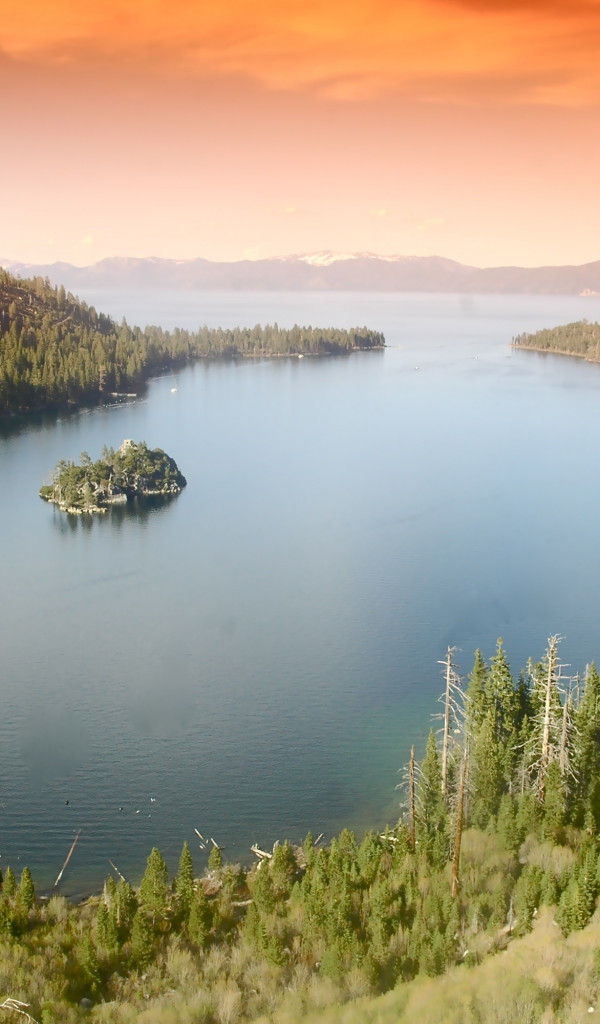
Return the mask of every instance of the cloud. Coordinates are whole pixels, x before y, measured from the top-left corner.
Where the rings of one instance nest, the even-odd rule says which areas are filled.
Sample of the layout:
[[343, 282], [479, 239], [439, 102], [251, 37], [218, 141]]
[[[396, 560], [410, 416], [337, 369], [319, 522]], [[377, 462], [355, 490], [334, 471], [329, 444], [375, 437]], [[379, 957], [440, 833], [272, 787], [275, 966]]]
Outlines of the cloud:
[[[251, 6], [242, 0], [200, 6], [193, 0], [104, 0], [103, 4], [86, 5], [77, 0], [27, 0], [0, 0], [4, 52], [11, 58], [61, 65], [105, 62], [146, 69], [149, 73], [209, 77], [246, 76], [276, 91], [305, 91], [350, 103], [396, 93], [437, 101], [448, 87], [455, 101], [501, 101], [505, 93], [518, 102], [579, 105], [600, 100], [600, 69], [597, 58], [600, 36], [600, 10], [596, 1], [574, 0], [569, 6], [558, 0], [329, 0], [325, 4], [310, 0], [256, 0]], [[478, 92], [480, 82], [488, 83], [482, 94]]]
[[564, 17], [573, 19], [596, 11], [596, 0], [569, 0], [568, 4], [563, 0], [438, 0], [441, 4], [450, 7], [457, 7], [479, 13], [521, 11], [533, 11], [538, 15], [559, 14]]

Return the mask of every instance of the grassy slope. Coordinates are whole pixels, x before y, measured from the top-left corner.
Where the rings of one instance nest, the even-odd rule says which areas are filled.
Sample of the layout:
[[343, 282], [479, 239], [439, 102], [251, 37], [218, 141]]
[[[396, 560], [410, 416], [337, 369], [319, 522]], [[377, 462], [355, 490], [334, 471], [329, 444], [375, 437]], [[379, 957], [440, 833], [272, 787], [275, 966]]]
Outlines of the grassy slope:
[[597, 911], [591, 923], [583, 930], [564, 938], [555, 922], [553, 908], [541, 908], [533, 930], [525, 937], [512, 940], [507, 948], [474, 967], [457, 966], [440, 977], [429, 979], [418, 978], [380, 997], [361, 999], [349, 1004], [306, 1012], [306, 1004], [289, 993], [280, 1009], [268, 1018], [262, 1017], [259, 1024], [292, 1024], [301, 1020], [306, 1024], [488, 1024], [574, 1024], [588, 1018], [595, 1019], [588, 1011], [595, 1003], [598, 989], [593, 974], [593, 951], [600, 946], [600, 915]]

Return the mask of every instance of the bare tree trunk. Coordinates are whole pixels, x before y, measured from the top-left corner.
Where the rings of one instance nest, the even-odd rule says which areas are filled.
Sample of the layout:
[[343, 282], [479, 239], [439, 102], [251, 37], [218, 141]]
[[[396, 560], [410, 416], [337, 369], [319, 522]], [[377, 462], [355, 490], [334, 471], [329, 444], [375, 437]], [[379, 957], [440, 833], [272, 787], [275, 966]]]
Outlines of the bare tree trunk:
[[409, 766], [409, 844], [412, 851], [414, 852], [416, 844], [415, 835], [415, 786], [414, 769], [415, 765], [414, 750], [414, 745], [412, 745]]
[[566, 695], [564, 700], [562, 722], [561, 737], [559, 757], [559, 763], [561, 778], [565, 778], [568, 766], [568, 758], [567, 745], [569, 730], [569, 697]]
[[543, 803], [545, 796], [546, 777], [550, 756], [551, 699], [556, 667], [556, 660], [558, 640], [557, 636], [549, 637], [548, 656], [548, 667], [545, 691], [545, 700], [540, 768], [539, 800]]
[[452, 659], [453, 648], [448, 647], [447, 655], [445, 660], [446, 670], [446, 686], [444, 702], [444, 720], [442, 754], [441, 777], [442, 795], [446, 800], [448, 785], [448, 766], [450, 734], [451, 708]]

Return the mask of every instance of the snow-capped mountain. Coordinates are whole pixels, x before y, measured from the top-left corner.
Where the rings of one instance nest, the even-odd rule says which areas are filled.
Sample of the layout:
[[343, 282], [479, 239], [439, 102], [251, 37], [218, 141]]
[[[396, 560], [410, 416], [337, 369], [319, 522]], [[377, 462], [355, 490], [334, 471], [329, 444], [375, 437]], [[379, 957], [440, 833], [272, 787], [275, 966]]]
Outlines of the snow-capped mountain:
[[107, 258], [84, 268], [62, 262], [46, 265], [30, 264], [0, 259], [0, 265], [22, 277], [41, 275], [76, 292], [79, 287], [100, 288], [153, 288], [240, 291], [333, 291], [570, 294], [595, 295], [600, 292], [600, 261], [582, 265], [530, 268], [509, 267], [477, 268], [438, 256], [380, 255], [366, 252], [350, 253], [320, 251], [274, 258], [231, 262], [214, 262], [202, 258], [178, 260], [173, 259], [122, 257]]

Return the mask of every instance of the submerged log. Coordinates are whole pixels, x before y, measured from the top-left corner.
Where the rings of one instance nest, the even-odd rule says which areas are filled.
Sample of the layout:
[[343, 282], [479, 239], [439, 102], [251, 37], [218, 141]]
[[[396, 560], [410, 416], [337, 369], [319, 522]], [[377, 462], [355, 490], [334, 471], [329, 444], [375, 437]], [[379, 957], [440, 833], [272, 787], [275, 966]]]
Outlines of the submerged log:
[[67, 866], [77, 844], [81, 831], [81, 829], [79, 829], [71, 846], [68, 853], [60, 872], [54, 884], [54, 888], [56, 888], [60, 881]]

